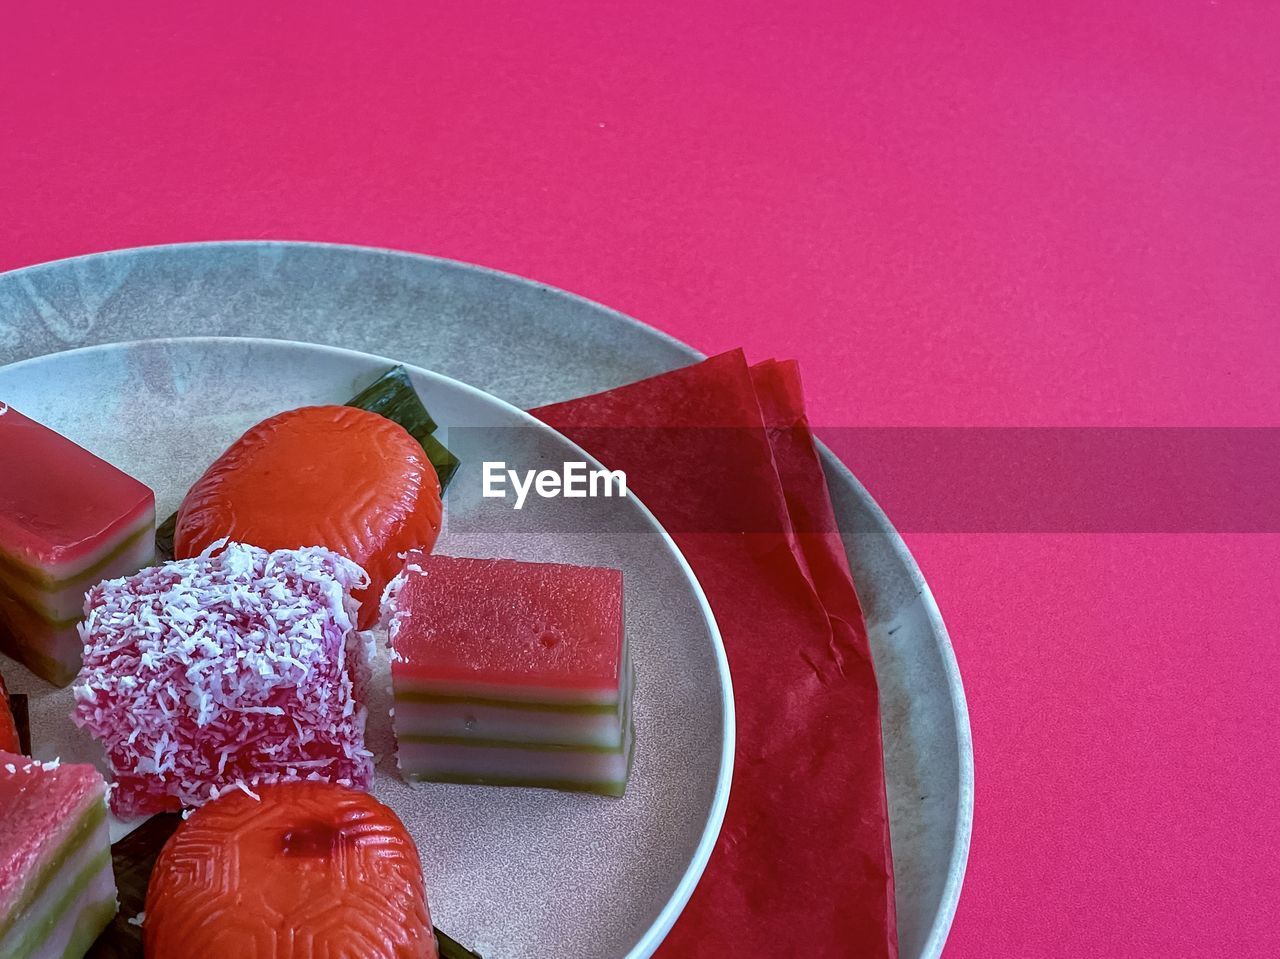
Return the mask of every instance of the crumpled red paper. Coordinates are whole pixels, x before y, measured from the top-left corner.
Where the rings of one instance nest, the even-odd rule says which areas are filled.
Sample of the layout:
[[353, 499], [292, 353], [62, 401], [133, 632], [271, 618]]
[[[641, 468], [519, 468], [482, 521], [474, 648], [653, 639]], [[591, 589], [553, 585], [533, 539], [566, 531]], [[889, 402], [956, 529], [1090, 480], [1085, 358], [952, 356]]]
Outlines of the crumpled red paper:
[[702, 880], [658, 954], [659, 959], [777, 955], [895, 959], [897, 952], [892, 871], [877, 689], [862, 615], [805, 415], [798, 373], [794, 363], [769, 361], [750, 368], [739, 350], [679, 370], [609, 391], [532, 411], [612, 468], [626, 471], [629, 489], [646, 504], [677, 542], [708, 596], [722, 632], [734, 683], [737, 718], [737, 752], [732, 790], [722, 833]]

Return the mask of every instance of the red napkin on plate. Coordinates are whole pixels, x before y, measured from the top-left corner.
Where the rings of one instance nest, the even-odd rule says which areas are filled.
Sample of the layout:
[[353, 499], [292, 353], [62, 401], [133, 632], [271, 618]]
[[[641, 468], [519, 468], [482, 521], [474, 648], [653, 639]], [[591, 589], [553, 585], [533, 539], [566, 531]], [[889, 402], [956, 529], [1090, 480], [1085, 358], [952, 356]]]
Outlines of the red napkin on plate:
[[877, 690], [864, 623], [805, 414], [796, 364], [770, 361], [749, 368], [739, 350], [679, 370], [602, 393], [537, 409], [532, 413], [573, 439], [608, 466], [627, 473], [628, 488], [649, 508], [677, 542], [707, 594], [722, 632], [734, 683], [737, 717], [737, 752], [733, 784], [722, 835], [701, 881], [658, 955], [660, 959], [770, 955], [896, 959], [897, 941]]

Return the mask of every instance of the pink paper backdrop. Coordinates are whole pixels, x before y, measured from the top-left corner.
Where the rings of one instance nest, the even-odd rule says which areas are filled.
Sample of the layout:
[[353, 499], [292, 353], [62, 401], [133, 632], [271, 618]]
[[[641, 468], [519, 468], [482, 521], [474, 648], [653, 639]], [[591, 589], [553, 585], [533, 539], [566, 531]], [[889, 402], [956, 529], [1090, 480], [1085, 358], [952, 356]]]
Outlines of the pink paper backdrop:
[[[711, 352], [742, 344], [750, 355], [800, 358], [816, 423], [830, 425], [1280, 425], [1280, 7], [1234, 0], [970, 4], [419, 3], [210, 3], [181, 16], [173, 4], [10, 4], [0, 27], [0, 269], [107, 248], [183, 240], [268, 237], [344, 241], [436, 253], [532, 276], [610, 304]], [[1275, 956], [1280, 950], [1273, 900], [1280, 885], [1279, 749], [1280, 535], [920, 535], [907, 537], [945, 612], [968, 691], [978, 768], [976, 825], [969, 871], [948, 956]]]

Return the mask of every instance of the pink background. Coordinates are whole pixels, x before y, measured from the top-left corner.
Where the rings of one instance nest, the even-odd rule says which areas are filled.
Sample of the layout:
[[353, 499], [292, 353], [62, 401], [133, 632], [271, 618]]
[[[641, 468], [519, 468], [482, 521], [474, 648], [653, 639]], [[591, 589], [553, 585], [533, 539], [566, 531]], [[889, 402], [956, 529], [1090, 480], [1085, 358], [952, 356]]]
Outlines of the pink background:
[[[262, 237], [343, 241], [429, 252], [525, 274], [605, 302], [711, 352], [743, 344], [751, 357], [798, 357], [818, 425], [1280, 425], [1280, 7], [1231, 1], [962, 4], [418, 3], [366, 5], [209, 3], [184, 16], [159, 3], [8, 5], [0, 29], [0, 270], [94, 250], [183, 240]], [[1271, 916], [1280, 882], [1280, 748], [1279, 535], [909, 535], [951, 630], [969, 698], [978, 771], [973, 853], [947, 956], [1273, 956], [1280, 952], [1280, 924]]]

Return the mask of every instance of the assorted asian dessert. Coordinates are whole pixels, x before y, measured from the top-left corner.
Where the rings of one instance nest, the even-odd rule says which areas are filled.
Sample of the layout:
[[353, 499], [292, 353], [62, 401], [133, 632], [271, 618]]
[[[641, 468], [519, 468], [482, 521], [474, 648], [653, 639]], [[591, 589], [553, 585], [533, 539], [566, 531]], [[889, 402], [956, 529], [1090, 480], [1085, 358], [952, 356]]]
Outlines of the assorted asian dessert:
[[365, 708], [360, 704], [369, 673], [369, 638], [354, 629], [358, 606], [351, 593], [367, 585], [367, 576], [353, 561], [321, 547], [272, 551], [237, 543], [217, 543], [195, 558], [171, 562], [95, 586], [86, 597], [84, 665], [73, 688], [76, 704], [73, 720], [102, 742], [112, 774], [111, 809], [125, 818], [196, 806], [231, 786], [284, 779], [317, 778], [368, 789], [372, 779], [373, 756], [364, 746]]
[[146, 954], [153, 959], [320, 959], [339, 956], [366, 959], [437, 959], [437, 951], [417, 848], [406, 828], [392, 811], [369, 794], [324, 782], [289, 782], [262, 786], [252, 793], [236, 790], [200, 808], [178, 827], [159, 855], [148, 886], [143, 930]]
[[8, 959], [80, 959], [116, 914], [117, 906], [102, 777], [92, 766], [38, 762], [22, 755], [0, 751], [0, 955]]
[[177, 515], [174, 546], [177, 558], [193, 557], [218, 540], [229, 539], [274, 550], [323, 545], [351, 559], [368, 573], [367, 591], [359, 590], [362, 629], [372, 625], [377, 617], [377, 599], [399, 568], [401, 554], [413, 548], [431, 549], [440, 530], [442, 514], [441, 484], [423, 449], [403, 427], [373, 412], [346, 406], [322, 406], [286, 411], [251, 428], [214, 462], [189, 491]]
[[386, 595], [385, 611], [393, 653], [394, 724], [400, 769], [407, 778], [446, 782], [536, 786], [622, 795], [626, 787], [634, 738], [631, 707], [634, 679], [623, 631], [622, 575], [618, 570], [523, 562], [434, 556], [414, 552]]
[[[91, 767], [42, 763], [18, 755], [20, 739], [0, 683], [0, 808], [0, 959], [81, 957], [103, 929], [126, 929], [152, 959], [242, 956], [248, 959], [435, 959], [472, 955], [431, 926], [417, 848], [403, 824], [371, 795], [376, 757], [365, 745], [368, 722], [367, 693], [377, 658], [373, 626], [387, 627], [397, 764], [404, 780], [536, 787], [624, 795], [634, 749], [634, 673], [624, 632], [622, 574], [612, 569], [432, 555], [443, 522], [443, 492], [458, 467], [403, 369], [397, 367], [344, 406], [314, 406], [280, 412], [244, 432], [193, 484], [175, 515], [155, 529], [155, 497], [146, 486], [59, 434], [0, 403], [0, 649], [52, 684], [72, 684], [72, 721], [101, 744], [109, 784]], [[107, 806], [123, 820], [181, 811], [184, 816], [150, 874], [145, 915], [118, 920], [107, 826]], [[137, 909], [136, 875], [126, 870], [130, 901]]]
[[0, 402], [0, 651], [19, 661], [44, 680], [65, 687], [79, 670], [81, 646], [77, 631], [85, 592], [100, 580], [131, 573], [154, 558], [155, 497], [146, 486], [61, 435]]

